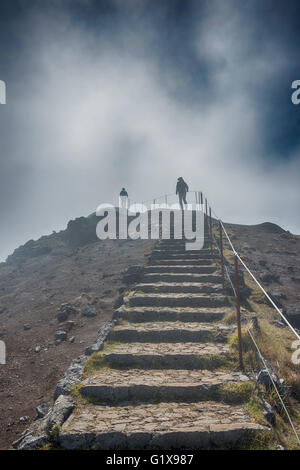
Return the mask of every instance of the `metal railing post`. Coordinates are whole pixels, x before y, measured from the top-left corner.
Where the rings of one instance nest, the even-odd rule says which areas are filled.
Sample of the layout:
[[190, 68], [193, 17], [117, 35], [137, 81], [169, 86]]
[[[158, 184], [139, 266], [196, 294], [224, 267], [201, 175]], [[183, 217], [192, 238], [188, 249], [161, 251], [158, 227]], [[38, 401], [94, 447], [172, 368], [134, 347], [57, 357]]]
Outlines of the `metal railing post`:
[[235, 270], [235, 279], [236, 301], [236, 309], [237, 319], [238, 339], [238, 343], [239, 361], [240, 367], [243, 371], [244, 367], [243, 363], [242, 342], [241, 324], [240, 305], [240, 296], [239, 281], [238, 260], [237, 256], [235, 254], [234, 258]]
[[224, 265], [223, 246], [223, 238], [221, 222], [219, 220], [219, 229], [220, 247], [221, 266], [222, 280], [222, 285], [223, 295], [225, 292], [225, 282], [224, 269]]
[[213, 253], [213, 249], [212, 234], [212, 222], [211, 207], [209, 207], [209, 226], [210, 238], [210, 242], [211, 254]]
[[208, 221], [208, 215], [207, 204], [207, 200], [205, 197], [205, 215], [204, 219], [205, 223], [205, 225], [209, 230]]

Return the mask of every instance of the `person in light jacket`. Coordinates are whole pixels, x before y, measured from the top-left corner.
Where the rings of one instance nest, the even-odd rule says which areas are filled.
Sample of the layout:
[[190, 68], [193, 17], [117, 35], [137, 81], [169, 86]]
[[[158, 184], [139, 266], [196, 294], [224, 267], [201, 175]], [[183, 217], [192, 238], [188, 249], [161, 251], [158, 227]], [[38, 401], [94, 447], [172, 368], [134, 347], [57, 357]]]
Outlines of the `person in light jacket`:
[[122, 189], [119, 196], [119, 207], [122, 208], [128, 208], [128, 194], [124, 187]]

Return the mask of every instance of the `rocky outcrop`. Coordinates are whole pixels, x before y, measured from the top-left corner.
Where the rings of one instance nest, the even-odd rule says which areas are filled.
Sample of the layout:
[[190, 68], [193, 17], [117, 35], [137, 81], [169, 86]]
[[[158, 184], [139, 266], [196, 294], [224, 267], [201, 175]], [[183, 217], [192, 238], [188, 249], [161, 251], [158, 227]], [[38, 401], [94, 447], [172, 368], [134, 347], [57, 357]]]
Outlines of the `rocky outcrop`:
[[85, 363], [87, 359], [87, 356], [83, 355], [72, 361], [69, 367], [62, 378], [58, 383], [56, 387], [54, 395], [54, 399], [57, 399], [61, 395], [69, 395], [72, 388], [75, 384], [79, 382], [82, 376], [83, 371]]
[[96, 226], [99, 219], [95, 214], [91, 214], [90, 216], [86, 217], [80, 217], [70, 221], [69, 222], [63, 236], [65, 241], [72, 247], [79, 247], [94, 242], [99, 241], [96, 234]]

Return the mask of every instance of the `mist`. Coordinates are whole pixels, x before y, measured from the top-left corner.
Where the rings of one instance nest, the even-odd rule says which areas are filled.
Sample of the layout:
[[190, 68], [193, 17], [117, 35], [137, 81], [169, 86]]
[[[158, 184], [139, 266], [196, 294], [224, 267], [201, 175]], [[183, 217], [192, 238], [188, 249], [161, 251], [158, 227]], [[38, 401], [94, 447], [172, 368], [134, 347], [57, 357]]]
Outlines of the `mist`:
[[[177, 176], [183, 176], [191, 190], [200, 190], [204, 192], [218, 216], [228, 222], [255, 224], [267, 221], [274, 222], [295, 233], [300, 233], [299, 202], [299, 179], [300, 161], [296, 109], [291, 103], [290, 79], [296, 63], [294, 52], [288, 47], [286, 38], [274, 38], [273, 32], [264, 29], [263, 38], [258, 33], [256, 19], [260, 13], [247, 8], [242, 14], [234, 1], [191, 2], [188, 11], [180, 11], [184, 21], [178, 22], [177, 12], [166, 8], [149, 9], [148, 2], [129, 2], [125, 8], [121, 2], [112, 2], [114, 9], [101, 8], [91, 1], [63, 1], [49, 1], [46, 9], [40, 2], [23, 13], [2, 69], [7, 88], [7, 104], [0, 107], [1, 172], [0, 177], [1, 217], [2, 221], [0, 259], [4, 260], [13, 249], [27, 241], [66, 227], [68, 220], [93, 212], [100, 203], [117, 203], [120, 187], [126, 188], [132, 201], [142, 201], [175, 191]], [[294, 135], [288, 128], [289, 117]]]

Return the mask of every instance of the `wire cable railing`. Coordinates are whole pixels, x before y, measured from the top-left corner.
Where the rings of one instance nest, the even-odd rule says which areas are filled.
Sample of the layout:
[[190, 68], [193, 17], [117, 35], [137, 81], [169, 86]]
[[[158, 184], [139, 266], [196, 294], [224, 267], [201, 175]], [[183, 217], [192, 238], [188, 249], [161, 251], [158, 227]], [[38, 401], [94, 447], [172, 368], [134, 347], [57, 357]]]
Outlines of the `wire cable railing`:
[[[279, 314], [299, 341], [300, 339], [299, 335], [290, 323], [276, 304], [257, 279], [236, 250], [227, 232], [221, 219], [217, 216], [212, 209], [212, 212], [219, 223], [220, 233], [220, 242], [222, 245], [222, 232], [224, 233], [235, 259], [235, 271], [236, 285], [239, 286], [238, 267], [238, 260], [260, 289], [271, 304]], [[286, 405], [285, 404], [276, 384], [273, 378], [272, 372], [269, 367], [252, 333], [248, 326], [245, 327], [252, 341], [257, 352], [258, 356], [269, 376], [274, 389], [283, 408], [290, 424], [299, 446], [300, 446], [300, 438]], [[231, 278], [226, 266], [224, 265], [225, 270], [236, 300], [238, 329], [241, 330], [240, 321], [240, 308], [239, 289], [234, 288]], [[212, 237], [220, 255], [221, 263], [224, 263], [223, 251], [223, 247], [220, 248], [217, 239], [211, 230]], [[242, 353], [242, 341], [241, 334], [239, 334], [239, 352]], [[243, 363], [241, 359], [240, 364], [243, 368]], [[223, 290], [224, 288], [224, 281], [223, 283]]]
[[[213, 242], [216, 247], [221, 259], [223, 292], [224, 292], [225, 278], [224, 273], [225, 273], [236, 300], [238, 338], [240, 367], [244, 370], [243, 359], [241, 325], [240, 300], [239, 281], [238, 262], [240, 263], [266, 297], [270, 303], [299, 341], [300, 336], [284, 315], [280, 309], [266, 291], [236, 250], [226, 230], [222, 221], [210, 206], [207, 199], [204, 195], [202, 191], [193, 190], [188, 192], [187, 199], [187, 203], [193, 205], [193, 209], [200, 210], [204, 212], [206, 218], [212, 252], [213, 250]], [[300, 447], [300, 438], [294, 425], [289, 412], [284, 402], [272, 375], [270, 368], [265, 360], [253, 335], [248, 327], [246, 327], [248, 333], [253, 343], [259, 358], [264, 366], [270, 378], [272, 384], [280, 402], [286, 414], [291, 427]], [[156, 205], [166, 205], [166, 207], [172, 205], [172, 209], [176, 207], [176, 198], [178, 210], [180, 208], [176, 194], [171, 193], [162, 195], [150, 200], [143, 201], [141, 204], [149, 209]], [[225, 237], [234, 256], [235, 266], [235, 287], [231, 277], [228, 267], [225, 262], [225, 258], [223, 254], [223, 244], [222, 233], [224, 233]], [[213, 213], [215, 218], [219, 225], [220, 240], [219, 244], [212, 229], [213, 222], [212, 215]], [[138, 208], [138, 203], [134, 202], [131, 206], [133, 209]]]
[[[161, 195], [152, 199], [144, 200], [138, 202], [134, 200], [128, 199], [128, 207], [130, 207], [132, 211], [137, 212], [143, 205], [147, 210], [151, 210], [155, 206], [164, 207], [181, 210], [178, 200], [178, 196], [174, 193], [170, 193], [168, 194]], [[187, 204], [191, 204], [195, 210], [205, 211], [204, 210], [205, 203], [202, 191], [192, 190], [187, 193]]]

